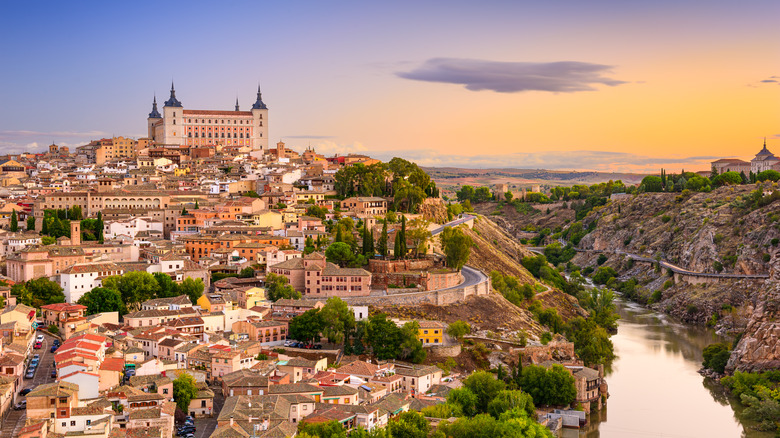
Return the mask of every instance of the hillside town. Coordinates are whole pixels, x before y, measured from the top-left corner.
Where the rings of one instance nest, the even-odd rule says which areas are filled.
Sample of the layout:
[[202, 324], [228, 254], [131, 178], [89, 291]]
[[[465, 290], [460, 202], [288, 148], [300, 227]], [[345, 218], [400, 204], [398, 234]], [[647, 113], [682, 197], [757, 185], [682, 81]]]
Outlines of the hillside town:
[[[268, 109], [259, 92], [249, 111], [185, 110], [173, 87], [160, 113], [155, 97], [145, 138], [107, 137], [73, 148], [51, 144], [46, 152], [5, 155], [0, 162], [0, 253], [3, 263], [0, 291], [0, 414], [3, 437], [285, 437], [300, 434], [302, 421], [309, 427], [335, 424], [348, 432], [381, 430], [408, 412], [423, 412], [431, 427], [456, 415], [431, 415], [454, 392], [469, 387], [468, 374], [452, 370], [471, 329], [465, 321], [445, 322], [429, 318], [389, 318], [377, 306], [455, 303], [492, 292], [490, 273], [466, 265], [472, 241], [460, 230], [474, 226], [475, 216], [446, 204], [432, 180], [414, 164], [396, 157], [387, 164], [365, 155], [324, 156], [309, 146], [299, 153], [280, 142], [268, 148]], [[602, 366], [586, 367], [575, 355], [573, 345], [561, 337], [550, 343], [503, 344], [522, 368], [522, 361], [565, 372], [577, 393], [557, 407], [585, 407], [579, 411], [551, 409], [525, 412], [543, 427], [582, 426], [593, 402], [599, 407], [608, 395]]]

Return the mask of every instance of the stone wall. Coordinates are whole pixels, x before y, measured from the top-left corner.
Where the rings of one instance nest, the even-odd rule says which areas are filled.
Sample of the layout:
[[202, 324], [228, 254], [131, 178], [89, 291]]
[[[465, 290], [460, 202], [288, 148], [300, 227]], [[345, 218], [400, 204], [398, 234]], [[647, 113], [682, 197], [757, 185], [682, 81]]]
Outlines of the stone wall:
[[372, 305], [376, 306], [397, 305], [413, 305], [422, 304], [445, 305], [451, 304], [462, 301], [471, 296], [485, 295], [491, 292], [491, 284], [490, 279], [488, 276], [485, 281], [472, 286], [462, 287], [455, 287], [445, 290], [441, 290], [394, 294], [392, 295], [356, 297], [344, 297], [343, 300], [349, 304], [354, 305]]
[[374, 274], [387, 273], [393, 273], [409, 271], [422, 271], [430, 269], [434, 266], [434, 261], [431, 259], [396, 260], [383, 260], [369, 259], [368, 271]]
[[[422, 272], [416, 272], [376, 273], [372, 275], [372, 287], [375, 289], [387, 289], [389, 285], [404, 286], [416, 285], [420, 290], [427, 291], [454, 287], [462, 282], [460, 274], [455, 271], [430, 273], [426, 271]], [[388, 293], [395, 294], [394, 289], [388, 289]]]
[[429, 353], [429, 357], [435, 358], [439, 358], [456, 357], [461, 354], [461, 347], [460, 343], [456, 343], [452, 345], [435, 345], [428, 347], [427, 345], [425, 348]]

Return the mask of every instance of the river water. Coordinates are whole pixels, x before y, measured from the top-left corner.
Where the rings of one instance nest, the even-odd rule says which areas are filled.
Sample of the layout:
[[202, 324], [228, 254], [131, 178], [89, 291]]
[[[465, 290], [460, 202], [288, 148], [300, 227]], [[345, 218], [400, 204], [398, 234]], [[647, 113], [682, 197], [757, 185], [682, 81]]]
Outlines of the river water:
[[562, 435], [566, 438], [688, 437], [724, 438], [729, 437], [764, 438], [772, 435], [746, 430], [732, 407], [733, 401], [728, 399], [720, 388], [697, 373], [702, 363], [701, 351], [707, 344], [724, 341], [711, 330], [683, 325], [669, 317], [632, 303], [617, 301], [620, 317], [618, 333], [612, 338], [617, 356], [606, 376], [610, 394], [606, 409], [593, 413], [587, 430], [565, 430]]

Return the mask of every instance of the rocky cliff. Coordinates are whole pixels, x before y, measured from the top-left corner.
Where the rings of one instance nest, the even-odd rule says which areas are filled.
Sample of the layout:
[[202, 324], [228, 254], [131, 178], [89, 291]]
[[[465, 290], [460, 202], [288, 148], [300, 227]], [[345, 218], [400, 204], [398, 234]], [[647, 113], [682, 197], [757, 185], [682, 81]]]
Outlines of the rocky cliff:
[[757, 371], [780, 368], [780, 284], [772, 280], [769, 284], [765, 285], [755, 304], [751, 304], [752, 311], [744, 333], [732, 353], [726, 370]]

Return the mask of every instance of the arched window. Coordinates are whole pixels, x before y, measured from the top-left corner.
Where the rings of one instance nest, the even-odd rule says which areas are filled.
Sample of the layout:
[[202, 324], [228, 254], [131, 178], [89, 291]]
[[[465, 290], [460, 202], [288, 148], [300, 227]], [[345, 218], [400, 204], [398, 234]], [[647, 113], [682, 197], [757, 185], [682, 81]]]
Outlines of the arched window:
[[176, 120], [174, 118], [173, 123], [174, 126], [176, 124]]
[[192, 133], [190, 131], [188, 134], [188, 137], [192, 137]]
[[173, 117], [176, 117], [176, 113], [174, 110], [173, 115]]

